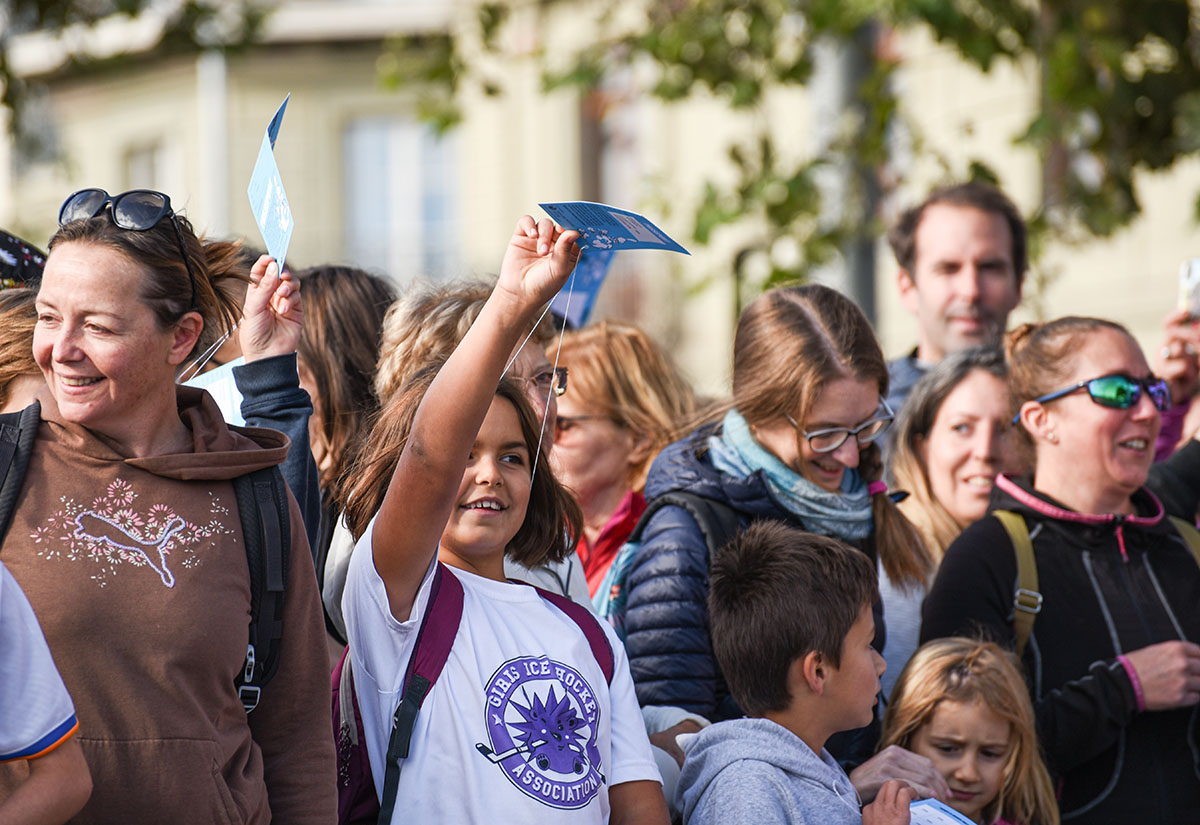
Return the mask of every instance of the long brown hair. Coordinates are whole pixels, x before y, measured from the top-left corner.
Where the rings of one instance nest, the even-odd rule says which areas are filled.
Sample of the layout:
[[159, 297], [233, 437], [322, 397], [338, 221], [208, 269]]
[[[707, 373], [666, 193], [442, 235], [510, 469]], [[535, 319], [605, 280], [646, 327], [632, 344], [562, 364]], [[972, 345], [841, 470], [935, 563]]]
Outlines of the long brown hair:
[[335, 482], [349, 465], [353, 450], [366, 436], [370, 421], [380, 408], [374, 390], [374, 381], [383, 317], [396, 297], [395, 290], [387, 280], [353, 267], [327, 265], [304, 269], [297, 273], [304, 295], [305, 320], [298, 348], [299, 365], [314, 379], [317, 397], [313, 405], [319, 405], [320, 446], [331, 459], [320, 471], [320, 486], [324, 490], [333, 492]]
[[36, 291], [30, 288], [9, 288], [0, 290], [0, 408], [6, 404], [9, 396], [9, 386], [15, 379], [28, 375], [41, 376], [41, 372], [34, 359], [32, 345], [37, 316], [35, 305]]
[[[611, 321], [603, 321], [580, 330], [566, 333], [562, 340], [559, 364], [568, 368], [567, 395], [586, 408], [590, 414], [599, 415], [649, 441], [649, 449], [645, 458], [631, 470], [628, 481], [632, 489], [641, 491], [652, 462], [660, 450], [684, 433], [682, 428], [695, 413], [695, 395], [667, 352], [637, 326]], [[552, 342], [546, 354], [553, 359], [555, 347]]]
[[[241, 316], [241, 307], [235, 298], [219, 285], [226, 279], [249, 280], [249, 272], [245, 267], [238, 242], [204, 240], [196, 236], [188, 219], [178, 215], [164, 217], [154, 226], [144, 231], [126, 230], [115, 225], [110, 210], [105, 209], [101, 214], [89, 219], [72, 221], [60, 227], [51, 239], [48, 247], [51, 252], [59, 245], [66, 243], [89, 243], [111, 248], [145, 269], [140, 299], [155, 313], [160, 329], [168, 329], [190, 311], [198, 312], [203, 319], [203, 328], [188, 360], [205, 351], [232, 327]], [[180, 238], [187, 255], [187, 265], [181, 255]], [[189, 274], [188, 263], [194, 276], [194, 301], [192, 278]], [[179, 235], [177, 239], [173, 221], [178, 225]]]
[[1009, 375], [1002, 351], [991, 347], [980, 347], [951, 354], [921, 379], [905, 401], [891, 436], [890, 471], [896, 487], [910, 494], [898, 507], [921, 534], [926, 548], [938, 563], [950, 544], [962, 532], [962, 528], [933, 494], [929, 480], [928, 467], [919, 452], [919, 442], [928, 439], [942, 405], [958, 386], [975, 371], [982, 371], [1006, 383]]
[[[733, 398], [735, 408], [751, 426], [772, 424], [790, 415], [803, 422], [827, 383], [844, 378], [875, 383], [882, 398], [888, 390], [887, 364], [867, 318], [849, 298], [828, 287], [814, 284], [774, 288], [753, 301], [740, 317], [734, 341]], [[872, 495], [872, 512], [880, 560], [890, 580], [902, 585], [925, 583], [933, 565], [914, 527], [899, 511], [884, 490]], [[868, 483], [881, 480], [883, 472], [882, 456], [878, 442], [861, 447], [858, 474]]]
[[1039, 749], [1032, 704], [1016, 656], [993, 643], [961, 637], [951, 637], [932, 641], [919, 648], [903, 669], [893, 689], [884, 718], [879, 750], [894, 744], [909, 750], [918, 731], [931, 720], [939, 704], [945, 700], [968, 704], [978, 701], [1010, 725], [1013, 744], [1003, 771], [1004, 779], [999, 793], [983, 810], [984, 821], [993, 822], [998, 817], [1024, 825], [1059, 825], [1060, 819], [1053, 786]]
[[[521, 565], [531, 568], [562, 561], [574, 549], [575, 537], [581, 535], [582, 517], [576, 501], [554, 477], [544, 452], [537, 450], [540, 424], [524, 395], [523, 390], [515, 381], [505, 378], [499, 384], [496, 395], [512, 404], [517, 412], [525, 445], [531, 459], [532, 480], [528, 505], [521, 527], [506, 547], [506, 555]], [[382, 502], [410, 434], [418, 406], [441, 366], [436, 364], [418, 371], [387, 401], [364, 446], [349, 471], [345, 510], [347, 525], [356, 539], [362, 536]]]

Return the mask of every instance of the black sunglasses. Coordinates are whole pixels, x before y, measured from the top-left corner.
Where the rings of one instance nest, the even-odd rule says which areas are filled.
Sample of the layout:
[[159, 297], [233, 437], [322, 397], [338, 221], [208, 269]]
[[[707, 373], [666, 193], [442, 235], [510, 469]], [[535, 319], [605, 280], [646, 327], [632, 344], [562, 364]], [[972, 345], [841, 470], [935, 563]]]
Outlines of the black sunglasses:
[[104, 189], [89, 188], [76, 191], [67, 198], [60, 209], [58, 221], [60, 226], [79, 220], [86, 220], [100, 215], [106, 207], [110, 208], [113, 224], [122, 229], [134, 231], [146, 231], [153, 228], [165, 217], [170, 216], [181, 255], [189, 276], [191, 289], [190, 307], [194, 307], [196, 302], [196, 279], [186, 252], [180, 228], [169, 198], [165, 193], [138, 188], [111, 197]]
[[[1171, 408], [1172, 400], [1168, 383], [1163, 379], [1153, 376], [1137, 379], [1121, 374], [1114, 374], [1083, 381], [1069, 387], [1040, 396], [1032, 401], [1042, 403], [1060, 398], [1085, 388], [1091, 400], [1098, 405], [1116, 409], [1127, 409], [1133, 407], [1140, 401], [1143, 390], [1147, 393], [1155, 407], [1162, 413]], [[1012, 420], [1012, 424], [1017, 424], [1021, 418], [1019, 412]]]

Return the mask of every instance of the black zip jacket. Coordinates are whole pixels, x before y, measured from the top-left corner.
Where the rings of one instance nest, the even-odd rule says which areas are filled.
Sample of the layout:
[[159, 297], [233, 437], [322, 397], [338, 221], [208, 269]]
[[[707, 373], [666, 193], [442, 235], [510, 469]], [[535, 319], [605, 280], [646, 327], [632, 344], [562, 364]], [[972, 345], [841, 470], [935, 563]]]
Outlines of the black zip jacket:
[[[1063, 823], [1200, 823], [1200, 747], [1196, 707], [1140, 713], [1133, 685], [1119, 656], [1159, 642], [1178, 639], [1200, 641], [1200, 567], [1167, 518], [1146, 525], [1123, 524], [1124, 553], [1118, 540], [1117, 524], [1090, 525], [1060, 520], [1021, 503], [997, 488], [991, 509], [1010, 509], [1023, 515], [1030, 530], [1044, 603], [1022, 657], [1048, 766], [1059, 784]], [[967, 528], [948, 550], [924, 606], [921, 641], [954, 635], [981, 635], [1013, 647], [1013, 602], [1018, 570], [1010, 538], [996, 518], [988, 516]], [[1156, 500], [1144, 490], [1133, 497], [1140, 516], [1162, 512]], [[1068, 509], [1039, 494], [1034, 494], [1041, 504]], [[1032, 493], [1028, 480], [1017, 485]]]

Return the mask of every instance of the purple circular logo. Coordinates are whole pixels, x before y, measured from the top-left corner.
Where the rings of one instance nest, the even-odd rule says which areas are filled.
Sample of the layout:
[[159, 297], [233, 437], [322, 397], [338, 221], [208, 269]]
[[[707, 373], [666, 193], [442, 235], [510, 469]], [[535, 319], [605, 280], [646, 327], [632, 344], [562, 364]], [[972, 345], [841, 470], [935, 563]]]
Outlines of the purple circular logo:
[[491, 745], [476, 744], [478, 751], [491, 762], [499, 766], [512, 784], [527, 795], [544, 804], [561, 809], [577, 809], [589, 804], [605, 780], [596, 743], [600, 711], [594, 691], [577, 670], [545, 657], [521, 657], [504, 662], [486, 685], [486, 724]]

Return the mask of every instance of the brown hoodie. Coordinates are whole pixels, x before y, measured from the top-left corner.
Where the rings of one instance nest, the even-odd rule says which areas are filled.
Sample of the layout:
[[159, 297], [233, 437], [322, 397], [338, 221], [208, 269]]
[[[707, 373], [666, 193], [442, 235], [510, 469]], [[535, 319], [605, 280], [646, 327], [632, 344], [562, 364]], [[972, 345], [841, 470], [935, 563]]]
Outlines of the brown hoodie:
[[[321, 608], [303, 524], [295, 500], [291, 500], [292, 539], [279, 670], [249, 716], [235, 693], [234, 680], [246, 654], [251, 586], [231, 478], [282, 462], [289, 444], [285, 436], [267, 429], [228, 429], [208, 394], [182, 387], [178, 391], [180, 416], [193, 432], [193, 452], [137, 459], [123, 457], [112, 444], [82, 427], [63, 422], [48, 391], [41, 392], [42, 419], [16, 513], [0, 555], [29, 598], [77, 708], [80, 740], [95, 784], [90, 801], [72, 823], [333, 823], [336, 819], [335, 764], [331, 733], [329, 680]], [[6, 797], [27, 765], [0, 765], [0, 799]]]

